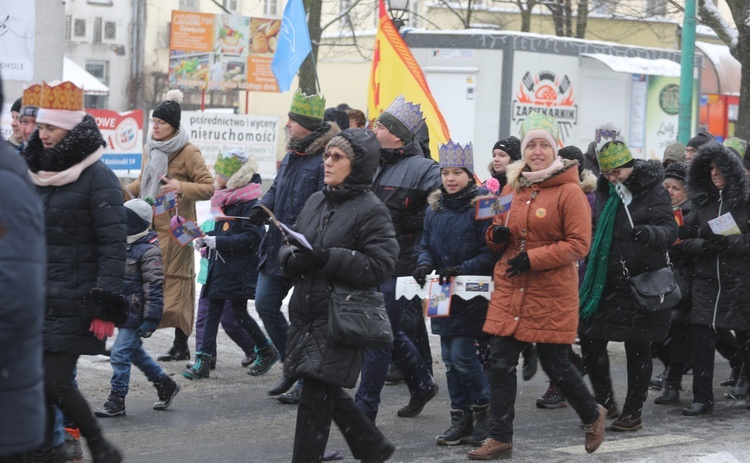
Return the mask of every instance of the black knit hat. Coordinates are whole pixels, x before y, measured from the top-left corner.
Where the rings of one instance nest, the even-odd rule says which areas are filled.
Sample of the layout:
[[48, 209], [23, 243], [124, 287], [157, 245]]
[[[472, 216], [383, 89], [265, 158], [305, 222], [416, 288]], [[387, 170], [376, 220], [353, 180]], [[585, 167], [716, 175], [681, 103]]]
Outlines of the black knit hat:
[[584, 156], [581, 150], [575, 146], [571, 145], [561, 148], [558, 152], [559, 156], [565, 159], [578, 161], [579, 165], [579, 170], [584, 170]]
[[20, 110], [22, 106], [22, 98], [19, 97], [12, 105], [10, 111], [13, 112], [20, 112]]
[[183, 98], [183, 93], [179, 90], [170, 90], [167, 94], [166, 100], [158, 105], [154, 110], [152, 116], [159, 119], [163, 120], [173, 127], [174, 129], [179, 130], [181, 118], [181, 109], [180, 104]]
[[514, 136], [510, 136], [506, 138], [497, 141], [493, 147], [493, 152], [495, 149], [499, 149], [507, 153], [510, 157], [512, 161], [516, 161], [521, 159], [520, 140]]
[[671, 164], [665, 168], [664, 173], [665, 178], [674, 178], [678, 180], [683, 183], [685, 183], [687, 177], [688, 171], [688, 165], [684, 163], [680, 162], [676, 162]]
[[686, 146], [697, 149], [703, 145], [715, 139], [710, 133], [706, 132], [701, 132], [689, 140]]

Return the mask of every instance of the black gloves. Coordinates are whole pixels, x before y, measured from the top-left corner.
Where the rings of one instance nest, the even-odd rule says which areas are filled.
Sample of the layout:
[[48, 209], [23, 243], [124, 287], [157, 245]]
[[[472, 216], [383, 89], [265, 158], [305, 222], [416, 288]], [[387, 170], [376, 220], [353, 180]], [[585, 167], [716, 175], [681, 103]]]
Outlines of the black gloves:
[[510, 229], [504, 226], [494, 225], [492, 229], [492, 241], [497, 244], [502, 244], [508, 242], [510, 238]]
[[287, 275], [294, 278], [307, 274], [316, 272], [324, 267], [328, 261], [330, 256], [330, 250], [326, 249], [312, 250], [314, 251], [304, 250], [292, 246], [293, 253], [287, 259], [285, 263]]
[[682, 240], [696, 238], [699, 236], [699, 232], [700, 226], [698, 225], [681, 225], [678, 230], [678, 238]]
[[522, 252], [515, 257], [509, 260], [508, 261], [509, 268], [506, 271], [506, 273], [509, 278], [513, 278], [517, 276], [521, 273], [530, 269], [530, 261], [526, 252]]
[[729, 248], [729, 244], [728, 237], [721, 235], [715, 234], [703, 241], [702, 247], [702, 252], [707, 256], [715, 256], [719, 254], [725, 253]]
[[412, 275], [415, 280], [420, 286], [420, 287], [424, 287], [426, 280], [426, 276], [432, 272], [432, 268], [428, 265], [421, 265], [417, 267]]
[[460, 266], [454, 266], [450, 267], [446, 267], [442, 269], [439, 275], [439, 284], [442, 285], [445, 283], [450, 283], [451, 278], [460, 275], [461, 271]]
[[632, 228], [630, 236], [631, 240], [637, 242], [646, 243], [648, 240], [648, 231], [645, 226], [637, 225]]
[[268, 219], [268, 215], [265, 210], [259, 207], [252, 208], [247, 220], [251, 224], [256, 226], [260, 226], [264, 224], [264, 222]]

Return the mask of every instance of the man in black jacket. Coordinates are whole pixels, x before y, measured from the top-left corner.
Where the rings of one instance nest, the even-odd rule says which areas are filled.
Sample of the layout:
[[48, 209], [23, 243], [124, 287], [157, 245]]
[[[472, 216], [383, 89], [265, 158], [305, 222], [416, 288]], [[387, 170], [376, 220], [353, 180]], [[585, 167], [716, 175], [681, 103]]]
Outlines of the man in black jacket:
[[[31, 461], [34, 448], [41, 444], [44, 438], [45, 420], [42, 357], [42, 326], [44, 314], [45, 280], [46, 274], [45, 267], [46, 257], [42, 208], [28, 176], [26, 164], [9, 143], [0, 138], [0, 194], [3, 199], [0, 209], [0, 267], [12, 271], [0, 272], [0, 286], [5, 294], [4, 303], [0, 305], [0, 344], [5, 348], [2, 362], [4, 375], [0, 375], [0, 409], [6, 417], [16, 417], [0, 421], [0, 463]], [[2, 91], [0, 85], [0, 107], [2, 107]]]
[[398, 276], [410, 276], [415, 271], [426, 206], [427, 196], [441, 185], [439, 167], [434, 160], [425, 158], [419, 147], [419, 141], [415, 135], [424, 122], [419, 106], [405, 100], [400, 95], [375, 122], [373, 128], [381, 147], [380, 165], [375, 175], [373, 191], [387, 207], [391, 216], [399, 245], [399, 256], [393, 276], [381, 286], [394, 335], [393, 347], [366, 350], [360, 387], [356, 395], [356, 403], [371, 419], [375, 420], [380, 402], [380, 393], [384, 384], [393, 353], [393, 361], [405, 375], [405, 379], [410, 391], [411, 399], [408, 405], [398, 410], [398, 415], [402, 417], [413, 417], [421, 412], [425, 404], [437, 394], [438, 388], [425, 361], [401, 327], [401, 319], [408, 313], [415, 312], [421, 315], [421, 303], [417, 300], [395, 299], [395, 284]]

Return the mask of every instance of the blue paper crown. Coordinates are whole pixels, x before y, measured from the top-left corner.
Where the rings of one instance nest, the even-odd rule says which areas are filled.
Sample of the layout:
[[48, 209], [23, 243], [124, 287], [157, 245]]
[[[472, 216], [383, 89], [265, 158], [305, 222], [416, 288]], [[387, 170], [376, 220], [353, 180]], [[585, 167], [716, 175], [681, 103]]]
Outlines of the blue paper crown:
[[463, 146], [450, 140], [447, 144], [441, 145], [439, 147], [439, 164], [440, 168], [464, 168], [473, 172], [474, 168], [473, 163], [473, 148], [471, 142], [464, 146]]
[[596, 149], [597, 153], [601, 152], [602, 147], [607, 143], [611, 141], [624, 141], [621, 134], [621, 130], [611, 123], [609, 123], [598, 127], [595, 131], [595, 137]]
[[405, 100], [404, 95], [399, 95], [389, 106], [385, 111], [397, 118], [412, 134], [415, 134], [417, 129], [421, 126], [424, 121], [423, 115], [420, 104], [414, 104]]

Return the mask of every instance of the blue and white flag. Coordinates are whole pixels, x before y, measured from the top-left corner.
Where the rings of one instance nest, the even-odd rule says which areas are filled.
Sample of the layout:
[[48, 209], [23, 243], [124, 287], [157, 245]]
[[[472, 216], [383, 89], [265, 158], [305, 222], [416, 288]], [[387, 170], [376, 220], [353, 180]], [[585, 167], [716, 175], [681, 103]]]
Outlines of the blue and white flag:
[[278, 36], [277, 48], [271, 66], [281, 92], [289, 90], [293, 79], [302, 63], [312, 50], [304, 7], [302, 0], [289, 0], [284, 10], [280, 32]]

